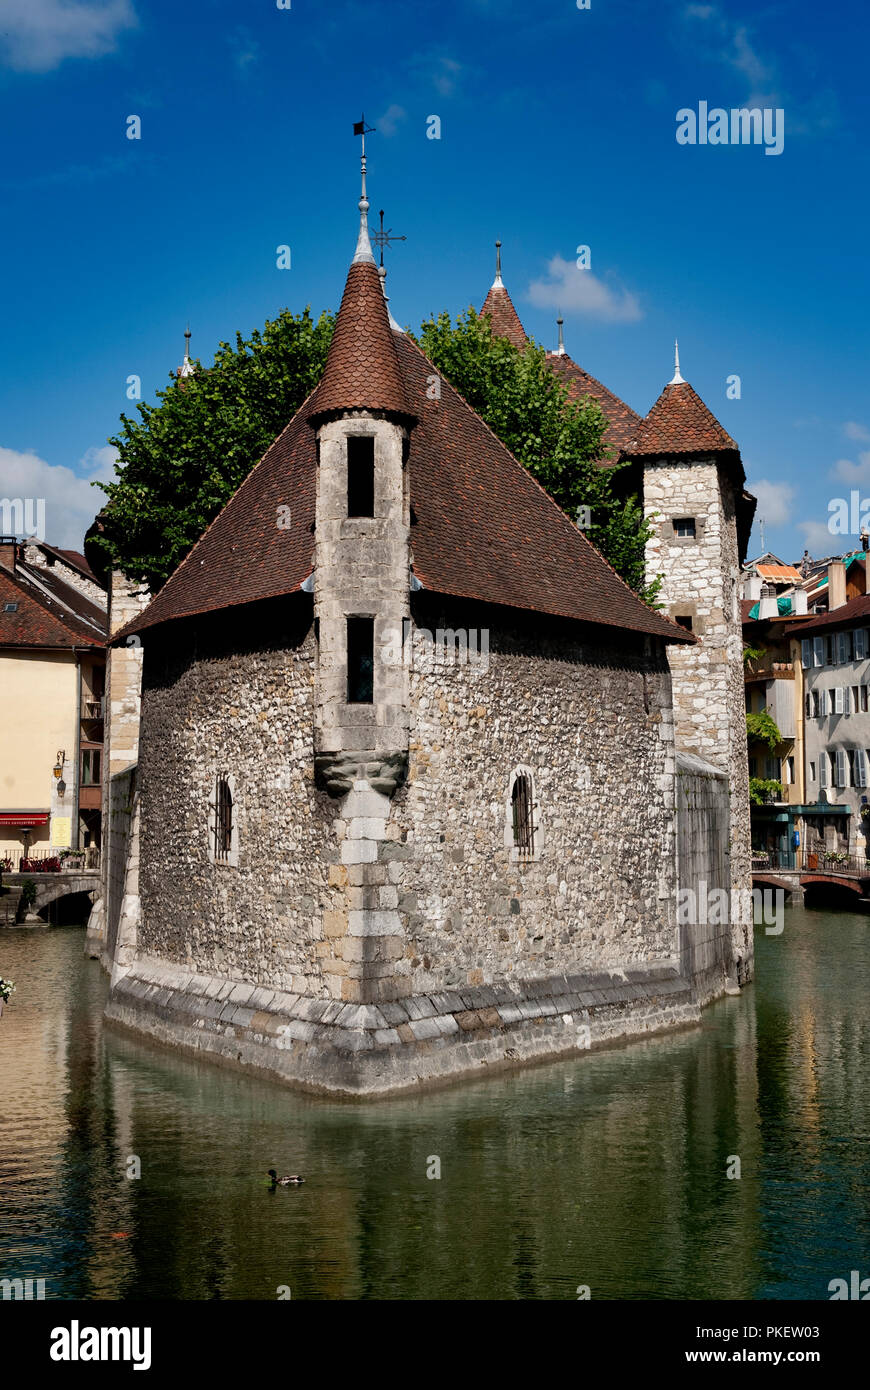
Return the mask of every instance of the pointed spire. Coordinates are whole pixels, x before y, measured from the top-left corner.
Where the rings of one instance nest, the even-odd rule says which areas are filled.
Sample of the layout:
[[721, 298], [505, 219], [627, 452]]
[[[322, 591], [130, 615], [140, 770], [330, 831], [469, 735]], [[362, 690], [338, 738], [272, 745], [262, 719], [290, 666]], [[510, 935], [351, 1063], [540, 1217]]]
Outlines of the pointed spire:
[[194, 374], [195, 369], [190, 357], [190, 344], [191, 334], [189, 321], [184, 335], [185, 339], [185, 350], [182, 368], [177, 369], [177, 375], [181, 378], [185, 378]]
[[496, 250], [496, 276], [481, 308], [481, 316], [490, 315], [493, 336], [506, 338], [521, 350], [527, 345], [528, 339], [501, 277], [501, 240], [495, 242]]
[[364, 114], [362, 120], [354, 125], [354, 133], [362, 136], [361, 161], [361, 196], [359, 201], [360, 223], [357, 245], [353, 260], [353, 264], [364, 263], [375, 263], [369, 236], [367, 217], [370, 204], [367, 198], [366, 183], [366, 169], [365, 136], [367, 132], [371, 133], [374, 128], [366, 127]]
[[[308, 421], [313, 427], [324, 418], [355, 410], [375, 411], [399, 417], [412, 424], [416, 418], [408, 401], [393, 330], [400, 329], [390, 315], [385, 290], [386, 268], [376, 266], [370, 243], [365, 215], [369, 205], [365, 193], [365, 158], [363, 154], [363, 196], [360, 201], [361, 223], [356, 253], [350, 266], [322, 378], [310, 402]], [[354, 125], [354, 134], [366, 135], [364, 120]]]
[[671, 385], [684, 383], [684, 379], [681, 374], [680, 369], [679, 354], [678, 341], [675, 339], [675, 371], [670, 383]]
[[558, 344], [556, 352], [556, 355], [562, 356], [566, 355], [563, 334], [563, 318], [561, 314], [557, 317], [558, 333]]

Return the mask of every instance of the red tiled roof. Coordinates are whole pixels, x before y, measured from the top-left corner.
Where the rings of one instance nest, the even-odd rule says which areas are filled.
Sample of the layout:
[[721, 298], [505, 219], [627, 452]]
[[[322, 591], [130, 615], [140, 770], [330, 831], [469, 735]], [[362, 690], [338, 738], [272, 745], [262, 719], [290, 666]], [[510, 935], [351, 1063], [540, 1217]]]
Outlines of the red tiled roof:
[[870, 595], [863, 594], [830, 611], [818, 615], [789, 629], [789, 635], [798, 638], [804, 635], [851, 625], [857, 620], [866, 621], [870, 616]]
[[521, 350], [527, 345], [528, 340], [524, 329], [507, 291], [504, 286], [494, 284], [490, 289], [481, 310], [481, 316], [491, 315], [491, 330], [493, 335], [506, 338]]
[[739, 453], [737, 445], [715, 418], [688, 382], [667, 384], [627, 447], [625, 452], [631, 457], [709, 453]]
[[356, 408], [409, 415], [409, 411], [399, 368], [394, 340], [380, 278], [373, 262], [358, 262], [350, 267], [322, 379], [310, 403], [308, 418], [312, 420], [333, 412]]
[[[0, 568], [0, 647], [72, 648], [85, 645], [100, 648], [106, 644], [94, 634], [93, 629], [80, 624], [78, 618], [64, 610], [50, 598], [34, 591], [25, 581], [14, 576], [4, 568]], [[4, 612], [6, 603], [18, 603], [16, 612]]]
[[[443, 377], [440, 401], [427, 398], [426, 387], [435, 367], [404, 334], [393, 334], [404, 397], [419, 421], [410, 436], [410, 497], [416, 519], [410, 534], [414, 569], [424, 587], [440, 593], [654, 635], [672, 642], [693, 642], [691, 635], [641, 602], [549, 496]], [[302, 407], [144, 612], [112, 640], [174, 619], [265, 599], [298, 590], [313, 566], [316, 463], [314, 434], [305, 423], [311, 416], [313, 395]], [[291, 528], [282, 530], [276, 523], [279, 506], [291, 507]]]
[[567, 387], [569, 396], [575, 400], [590, 396], [598, 402], [608, 422], [608, 426], [603, 435], [603, 440], [618, 452], [626, 448], [635, 435], [641, 423], [641, 417], [617, 396], [573, 361], [569, 355], [547, 352], [547, 363]]

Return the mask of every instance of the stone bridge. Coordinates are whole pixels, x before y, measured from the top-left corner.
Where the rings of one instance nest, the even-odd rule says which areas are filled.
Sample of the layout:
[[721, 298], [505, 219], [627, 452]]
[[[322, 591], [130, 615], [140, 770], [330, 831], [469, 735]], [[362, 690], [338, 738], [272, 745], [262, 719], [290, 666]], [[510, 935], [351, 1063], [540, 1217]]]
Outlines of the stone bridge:
[[28, 879], [32, 880], [36, 887], [36, 899], [28, 911], [32, 913], [40, 913], [53, 902], [63, 897], [84, 892], [91, 896], [100, 889], [100, 874], [98, 870], [73, 870], [53, 873], [8, 873], [3, 876], [4, 883], [10, 887], [20, 886]]

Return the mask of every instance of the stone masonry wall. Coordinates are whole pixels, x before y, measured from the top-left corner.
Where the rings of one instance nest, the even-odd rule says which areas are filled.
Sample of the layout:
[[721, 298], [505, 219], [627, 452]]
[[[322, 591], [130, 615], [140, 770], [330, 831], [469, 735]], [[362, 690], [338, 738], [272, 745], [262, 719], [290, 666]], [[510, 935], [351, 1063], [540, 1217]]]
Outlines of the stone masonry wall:
[[[310, 597], [299, 595], [238, 613], [234, 610], [174, 626], [171, 643], [147, 634], [140, 757], [143, 917], [139, 939], [139, 952], [226, 977], [316, 994], [323, 988], [318, 949], [330, 858], [338, 860], [332, 829], [336, 804], [314, 785], [313, 710], [315, 651]], [[209, 828], [217, 775], [226, 772], [234, 779], [239, 866], [216, 864], [210, 853]]]
[[[730, 861], [732, 890], [745, 891], [751, 888], [749, 809], [742, 645], [738, 590], [739, 562], [733, 487], [723, 467], [712, 459], [665, 460], [646, 466], [644, 474], [644, 500], [647, 517], [656, 514], [646, 556], [648, 579], [662, 572], [664, 579], [660, 597], [671, 617], [690, 616], [698, 646], [671, 647], [676, 748], [703, 759], [728, 775], [730, 787]], [[752, 976], [752, 927], [733, 923], [733, 945], [740, 983]], [[691, 540], [674, 536], [672, 522], [681, 517], [695, 517], [697, 536]]]

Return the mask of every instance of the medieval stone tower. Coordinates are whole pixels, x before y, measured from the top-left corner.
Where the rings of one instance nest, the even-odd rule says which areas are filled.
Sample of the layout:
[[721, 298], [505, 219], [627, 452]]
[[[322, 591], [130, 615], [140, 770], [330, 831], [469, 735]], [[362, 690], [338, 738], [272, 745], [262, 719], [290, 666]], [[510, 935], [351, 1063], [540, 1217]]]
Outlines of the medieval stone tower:
[[[742, 551], [747, 538], [755, 502], [744, 490], [744, 474], [737, 446], [680, 373], [678, 356], [674, 376], [640, 426], [626, 451], [641, 469], [644, 510], [654, 529], [646, 549], [647, 583], [661, 575], [659, 599], [668, 614], [698, 638], [697, 646], [670, 651], [677, 750], [703, 759], [728, 777], [730, 804], [730, 875], [733, 905], [751, 886], [749, 801], [741, 627], [738, 582]], [[739, 914], [732, 911], [732, 944], [739, 983], [752, 976], [751, 922], [734, 920]]]

